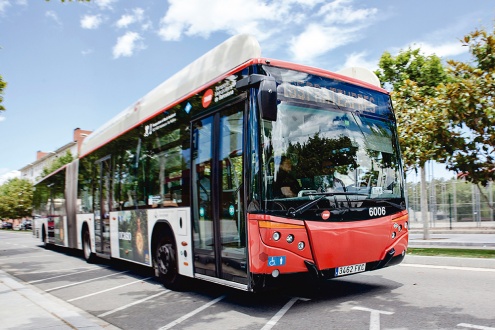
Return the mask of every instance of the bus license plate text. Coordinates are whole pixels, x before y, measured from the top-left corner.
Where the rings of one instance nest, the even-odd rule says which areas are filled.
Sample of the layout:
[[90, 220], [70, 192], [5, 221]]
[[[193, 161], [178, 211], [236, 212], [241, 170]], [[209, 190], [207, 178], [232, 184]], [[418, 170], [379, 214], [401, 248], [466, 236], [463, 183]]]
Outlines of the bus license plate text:
[[351, 265], [339, 267], [335, 269], [335, 276], [341, 276], [356, 273], [365, 271], [366, 264], [364, 263], [359, 264]]

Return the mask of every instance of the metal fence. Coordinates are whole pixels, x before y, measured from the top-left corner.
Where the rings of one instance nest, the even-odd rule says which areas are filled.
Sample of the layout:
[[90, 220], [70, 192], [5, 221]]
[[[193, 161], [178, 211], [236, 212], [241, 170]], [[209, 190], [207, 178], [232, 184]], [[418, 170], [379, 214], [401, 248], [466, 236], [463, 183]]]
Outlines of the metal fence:
[[[460, 223], [469, 223], [479, 227], [486, 223], [495, 221], [494, 214], [493, 203], [494, 187], [492, 181], [485, 187], [479, 187], [464, 180], [441, 180], [431, 180], [427, 182], [427, 191], [428, 209], [430, 226], [434, 227], [437, 222], [448, 222], [453, 224]], [[408, 198], [408, 205], [410, 213], [410, 221], [415, 222], [421, 222], [420, 191], [420, 183], [407, 182]]]

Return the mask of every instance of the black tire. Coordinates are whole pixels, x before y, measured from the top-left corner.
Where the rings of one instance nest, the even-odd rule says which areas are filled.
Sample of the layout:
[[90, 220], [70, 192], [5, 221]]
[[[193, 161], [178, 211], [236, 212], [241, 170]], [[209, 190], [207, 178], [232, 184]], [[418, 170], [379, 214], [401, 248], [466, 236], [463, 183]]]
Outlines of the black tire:
[[154, 263], [160, 280], [166, 288], [177, 291], [183, 289], [184, 279], [178, 272], [178, 262], [176, 245], [174, 239], [169, 235], [165, 235], [159, 239], [158, 243], [155, 248], [155, 255]]
[[91, 240], [90, 236], [89, 231], [86, 227], [83, 231], [82, 236], [82, 247], [84, 259], [89, 263], [92, 263], [94, 260], [94, 255], [91, 251]]

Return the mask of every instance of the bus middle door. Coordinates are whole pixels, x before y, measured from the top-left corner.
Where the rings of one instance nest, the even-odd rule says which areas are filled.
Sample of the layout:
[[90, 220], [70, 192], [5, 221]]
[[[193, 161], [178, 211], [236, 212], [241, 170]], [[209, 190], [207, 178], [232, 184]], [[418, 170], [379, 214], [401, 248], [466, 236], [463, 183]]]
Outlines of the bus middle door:
[[102, 254], [110, 255], [110, 221], [111, 199], [111, 156], [109, 155], [95, 162], [96, 178], [94, 196], [94, 215], [95, 249], [97, 253]]

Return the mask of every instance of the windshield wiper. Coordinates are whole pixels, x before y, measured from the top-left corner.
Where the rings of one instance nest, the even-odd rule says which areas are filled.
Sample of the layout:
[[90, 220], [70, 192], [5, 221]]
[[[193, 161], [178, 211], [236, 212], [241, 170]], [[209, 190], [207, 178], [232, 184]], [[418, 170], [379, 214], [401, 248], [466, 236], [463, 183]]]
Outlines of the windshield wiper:
[[407, 208], [403, 205], [392, 202], [388, 200], [382, 199], [371, 199], [368, 201], [373, 201], [378, 204], [381, 203], [385, 203], [394, 207], [400, 210], [404, 210]]
[[305, 196], [321, 196], [316, 199], [304, 204], [298, 208], [297, 209], [291, 208], [288, 210], [287, 215], [292, 215], [290, 216], [294, 217], [298, 214], [300, 214], [307, 210], [317, 203], [322, 199], [329, 196], [341, 196], [339, 195], [346, 196], [353, 195], [368, 196], [368, 194], [359, 193], [353, 192], [323, 192], [319, 193], [310, 193]]

